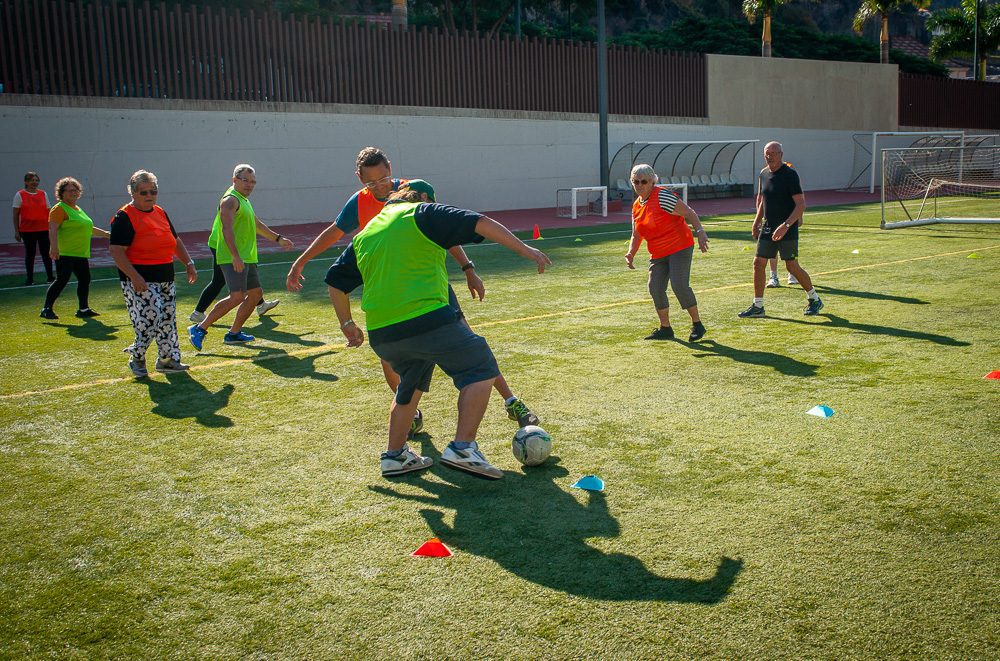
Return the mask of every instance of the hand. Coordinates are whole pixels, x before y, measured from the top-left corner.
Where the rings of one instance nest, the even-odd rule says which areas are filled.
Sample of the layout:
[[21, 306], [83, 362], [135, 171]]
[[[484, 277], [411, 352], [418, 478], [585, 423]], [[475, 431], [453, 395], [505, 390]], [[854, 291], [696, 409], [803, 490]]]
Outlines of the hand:
[[245, 267], [245, 265], [243, 261], [238, 255], [234, 255], [232, 264], [233, 268], [236, 273], [242, 273]]
[[363, 331], [358, 327], [356, 323], [351, 323], [342, 329], [342, 331], [347, 340], [347, 347], [358, 347], [362, 345], [365, 339]]
[[194, 264], [187, 264], [186, 267], [187, 275], [187, 279], [189, 284], [194, 284], [197, 280], [197, 271]]
[[780, 241], [787, 232], [789, 228], [786, 224], [782, 224], [775, 228], [772, 234], [772, 241]]
[[59, 259], [59, 251], [57, 245], [54, 243], [50, 245], [50, 249], [49, 254], [50, 258], [54, 261]]
[[15, 240], [16, 242], [20, 242], [23, 240], [19, 231], [15, 230], [14, 235]]
[[700, 251], [703, 253], [707, 252], [709, 247], [709, 241], [707, 235], [704, 230], [698, 233], [698, 242]]
[[290, 292], [297, 292], [302, 291], [305, 278], [302, 274], [302, 267], [293, 264], [286, 277], [286, 289]]
[[280, 246], [286, 250], [290, 249], [294, 247], [294, 245], [292, 241], [286, 237], [282, 237], [278, 242]]
[[136, 293], [142, 293], [148, 290], [148, 286], [146, 281], [142, 276], [137, 274], [134, 278], [130, 278], [132, 286]]
[[626, 264], [629, 269], [634, 270], [635, 268], [633, 264], [634, 254], [626, 253], [625, 258]]
[[752, 238], [755, 240], [759, 239], [761, 231], [761, 224], [756, 222], [752, 225]]
[[545, 266], [551, 264], [551, 260], [541, 251], [529, 246], [528, 248], [529, 252], [527, 258], [535, 262], [537, 266], [537, 270], [539, 274], [544, 273]]
[[478, 296], [479, 300], [482, 301], [485, 295], [485, 287], [483, 282], [479, 276], [475, 273], [473, 269], [466, 270], [467, 285], [473, 299], [474, 299]]

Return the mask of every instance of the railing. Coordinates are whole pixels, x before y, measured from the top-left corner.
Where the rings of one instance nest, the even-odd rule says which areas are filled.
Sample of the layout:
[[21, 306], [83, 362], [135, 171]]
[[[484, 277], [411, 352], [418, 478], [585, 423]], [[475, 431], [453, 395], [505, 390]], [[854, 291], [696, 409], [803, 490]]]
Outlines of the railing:
[[[597, 113], [596, 46], [544, 39], [485, 38], [471, 33], [454, 34], [425, 29], [391, 30], [379, 27], [249, 12], [132, 1], [0, 0], [0, 82], [7, 93], [149, 98], [392, 105], [586, 113]], [[614, 47], [609, 49], [609, 111], [618, 114], [707, 118], [706, 68], [704, 55]]]
[[917, 127], [980, 129], [1000, 129], [1000, 84], [995, 83], [901, 74], [899, 81], [899, 122], [900, 126]]

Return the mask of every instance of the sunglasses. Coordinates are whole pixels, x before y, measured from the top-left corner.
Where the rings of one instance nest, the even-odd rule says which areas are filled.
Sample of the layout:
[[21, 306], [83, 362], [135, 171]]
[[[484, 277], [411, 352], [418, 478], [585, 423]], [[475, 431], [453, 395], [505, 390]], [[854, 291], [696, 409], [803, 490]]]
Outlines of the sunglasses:
[[158, 194], [158, 190], [157, 189], [153, 189], [151, 190], [137, 191], [136, 194], [142, 196], [154, 196]]
[[647, 179], [633, 179], [632, 182], [635, 185], [647, 185], [651, 181]]

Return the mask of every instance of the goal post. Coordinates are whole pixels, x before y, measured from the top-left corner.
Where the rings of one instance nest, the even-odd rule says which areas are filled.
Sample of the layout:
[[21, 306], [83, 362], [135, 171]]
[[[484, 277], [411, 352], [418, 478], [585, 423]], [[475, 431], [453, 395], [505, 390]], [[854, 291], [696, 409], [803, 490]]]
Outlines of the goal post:
[[960, 147], [882, 149], [881, 207], [882, 215], [881, 228], [888, 229], [936, 224], [1000, 224], [1000, 146]]
[[856, 133], [852, 135], [853, 148], [852, 172], [846, 190], [866, 189], [871, 193], [875, 193], [875, 187], [881, 178], [881, 150], [888, 148], [928, 147], [939, 146], [964, 146], [966, 133], [965, 131], [922, 131], [872, 132]]
[[556, 216], [575, 219], [579, 216], [588, 215], [600, 215], [606, 217], [608, 210], [608, 191], [606, 186], [588, 186], [586, 187], [578, 187], [557, 189], [556, 198]]

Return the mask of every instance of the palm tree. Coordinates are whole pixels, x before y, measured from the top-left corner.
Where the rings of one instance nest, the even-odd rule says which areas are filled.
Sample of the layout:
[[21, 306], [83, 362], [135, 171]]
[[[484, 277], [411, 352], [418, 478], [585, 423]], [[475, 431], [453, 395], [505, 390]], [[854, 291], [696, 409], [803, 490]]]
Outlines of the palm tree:
[[1000, 49], [1000, 5], [979, 6], [979, 30], [978, 49], [974, 49], [973, 42], [975, 31], [975, 13], [977, 4], [976, 0], [963, 0], [961, 7], [935, 11], [925, 25], [936, 34], [931, 40], [930, 56], [936, 60], [957, 56], [971, 56], [975, 50], [978, 60], [975, 64], [975, 79], [985, 80], [987, 59], [989, 53]]
[[745, 15], [750, 23], [755, 22], [757, 15], [763, 15], [762, 48], [762, 57], [771, 57], [771, 17], [774, 10], [778, 5], [786, 4], [791, 0], [743, 0], [742, 7], [743, 14]]
[[881, 64], [889, 64], [889, 44], [888, 21], [889, 14], [895, 11], [905, 4], [910, 4], [919, 9], [924, 9], [930, 5], [930, 0], [863, 0], [853, 20], [853, 28], [856, 33], [861, 34], [865, 22], [877, 16], [881, 17], [880, 47], [881, 51], [880, 60]]

